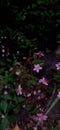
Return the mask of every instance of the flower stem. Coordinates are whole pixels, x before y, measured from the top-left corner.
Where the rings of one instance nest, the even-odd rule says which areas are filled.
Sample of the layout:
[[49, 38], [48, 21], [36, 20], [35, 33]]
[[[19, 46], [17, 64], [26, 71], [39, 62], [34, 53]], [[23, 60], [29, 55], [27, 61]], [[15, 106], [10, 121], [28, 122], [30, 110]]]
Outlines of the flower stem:
[[55, 105], [59, 100], [58, 96], [48, 109], [45, 114], [47, 115]]

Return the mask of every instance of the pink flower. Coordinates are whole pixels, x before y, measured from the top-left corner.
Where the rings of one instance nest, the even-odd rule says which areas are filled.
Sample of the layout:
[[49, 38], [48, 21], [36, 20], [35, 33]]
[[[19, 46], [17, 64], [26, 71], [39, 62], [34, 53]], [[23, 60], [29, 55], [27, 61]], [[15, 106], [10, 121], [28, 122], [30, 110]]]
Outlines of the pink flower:
[[37, 130], [37, 127], [34, 127], [33, 130]]
[[43, 78], [39, 80], [39, 83], [41, 83], [47, 86], [48, 85], [48, 81], [43, 77]]
[[4, 119], [5, 117], [4, 113], [3, 115], [2, 113], [1, 118]]
[[17, 51], [18, 56], [20, 53], [20, 51]]
[[26, 60], [27, 58], [28, 57], [23, 57], [23, 60]]
[[9, 70], [9, 71], [13, 71], [13, 67], [12, 66]]
[[42, 92], [40, 91], [42, 90], [38, 90], [38, 93]]
[[4, 95], [7, 95], [9, 93], [6, 91], [4, 91]]
[[23, 105], [23, 109], [24, 108], [27, 106]]
[[2, 54], [2, 58], [3, 57], [6, 55]]
[[39, 100], [42, 98], [39, 96], [36, 98]]
[[33, 93], [35, 96], [37, 94], [36, 90], [34, 90]]
[[16, 74], [18, 77], [20, 74], [20, 72], [16, 71], [15, 75]]
[[58, 70], [60, 70], [60, 62], [56, 64], [57, 71]]
[[5, 53], [5, 49], [2, 49], [2, 53]]
[[42, 112], [43, 112], [43, 108], [38, 109]]
[[3, 50], [5, 47], [3, 44], [2, 46]]
[[60, 92], [59, 90], [57, 97], [60, 98]]
[[42, 51], [38, 51], [40, 52], [35, 53], [39, 58], [45, 55], [44, 54]]
[[4, 35], [4, 39], [7, 39], [6, 35], [5, 37]]
[[30, 97], [31, 95], [31, 93], [28, 93], [26, 97]]
[[3, 87], [6, 89], [9, 87], [6, 85]]
[[46, 121], [48, 117], [42, 113], [38, 114], [40, 113], [37, 114], [39, 120], [42, 121]]
[[22, 95], [22, 89], [21, 85], [19, 85], [17, 91], [17, 95]]
[[37, 72], [37, 73], [43, 68], [38, 64], [34, 64], [34, 69], [33, 70]]
[[1, 39], [7, 39], [7, 36], [1, 36]]
[[18, 62], [16, 62], [15, 65], [18, 66], [21, 64]]

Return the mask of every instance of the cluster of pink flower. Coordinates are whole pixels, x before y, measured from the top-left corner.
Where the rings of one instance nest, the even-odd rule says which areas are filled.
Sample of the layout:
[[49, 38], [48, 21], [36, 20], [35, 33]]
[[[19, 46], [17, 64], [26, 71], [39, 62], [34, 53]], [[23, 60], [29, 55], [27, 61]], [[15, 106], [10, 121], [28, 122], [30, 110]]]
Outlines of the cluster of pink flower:
[[[33, 96], [38, 97], [36, 99], [39, 101], [41, 101], [41, 99], [44, 99], [45, 95], [42, 91], [43, 90], [38, 89], [34, 89], [36, 88], [32, 89], [32, 93], [31, 91], [26, 93], [25, 92], [23, 89], [22, 84], [18, 84], [17, 88], [16, 89], [16, 95], [19, 96], [24, 96], [29, 99], [33, 93]], [[39, 109], [40, 113], [37, 113], [35, 117], [35, 118], [40, 122], [46, 121], [48, 117], [46, 117], [48, 116], [44, 114], [44, 108], [42, 107], [43, 108], [39, 108], [42, 106], [37, 106]], [[38, 84], [40, 85], [41, 84], [46, 86], [50, 85], [49, 84], [48, 80], [44, 77], [43, 77], [39, 79], [38, 80]], [[36, 71], [38, 74], [40, 71], [41, 70], [44, 68], [39, 64], [34, 64], [33, 72], [34, 71]], [[15, 73], [15, 76], [19, 77], [21, 73], [20, 70], [21, 69], [17, 69], [15, 72], [14, 69], [14, 67], [11, 67], [9, 71], [12, 72], [14, 71]], [[7, 89], [8, 87], [6, 84], [4, 87], [4, 95], [7, 95], [8, 93]], [[40, 58], [41, 56], [45, 56], [44, 55], [41, 51], [35, 54]], [[60, 70], [60, 63], [59, 61], [56, 65], [56, 69], [59, 70]], [[3, 45], [2, 47], [2, 51], [3, 57], [5, 52], [5, 48]], [[19, 68], [16, 66], [20, 66], [20, 64], [21, 63], [17, 62], [15, 63], [15, 67]], [[6, 117], [5, 116], [3, 113], [1, 116], [2, 119]], [[58, 92], [57, 97], [60, 98], [60, 92]], [[32, 129], [36, 130], [39, 129], [37, 127], [37, 126]], [[17, 54], [20, 54], [19, 50], [18, 52], [17, 50]], [[26, 60], [26, 57], [23, 57], [24, 60]], [[23, 104], [24, 109], [25, 108], [25, 104]]]
[[44, 53], [41, 51], [37, 52], [34, 54], [39, 58], [40, 58], [44, 56]]
[[[34, 117], [36, 121], [37, 119], [39, 123], [43, 123], [43, 121], [46, 121], [48, 117], [48, 116], [42, 113], [37, 113], [37, 115], [38, 116]], [[37, 126], [36, 126], [32, 128], [34, 129], [32, 130], [38, 130]]]
[[[38, 64], [34, 64], [34, 66], [33, 70], [37, 72], [37, 73], [43, 68]], [[48, 85], [48, 81], [49, 80], [45, 79], [45, 77], [41, 77], [43, 78], [39, 80], [39, 83], [41, 83], [47, 86]]]
[[[20, 85], [18, 85], [18, 87], [16, 91], [17, 93], [17, 95], [21, 95], [24, 94], [24, 96], [29, 97], [31, 96], [31, 92], [27, 93], [28, 94], [23, 93], [22, 86]], [[35, 95], [42, 93], [41, 92], [40, 88], [39, 90], [35, 90], [32, 92], [34, 96]], [[38, 96], [39, 98], [39, 95]]]
[[42, 113], [37, 113], [38, 120], [41, 122], [42, 121], [46, 121], [48, 117], [48, 116]]

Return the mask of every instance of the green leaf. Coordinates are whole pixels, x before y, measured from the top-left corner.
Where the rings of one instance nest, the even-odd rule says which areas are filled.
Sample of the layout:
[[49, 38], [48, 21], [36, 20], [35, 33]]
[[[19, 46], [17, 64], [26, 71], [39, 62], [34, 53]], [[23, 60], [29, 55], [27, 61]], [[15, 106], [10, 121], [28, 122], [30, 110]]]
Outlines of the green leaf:
[[32, 4], [32, 8], [35, 8], [37, 5], [36, 4]]
[[1, 109], [2, 109], [4, 113], [6, 113], [8, 104], [7, 103], [6, 101], [1, 101], [1, 105], [0, 103]]
[[20, 105], [17, 105], [16, 108], [13, 109], [13, 110], [15, 114], [20, 112]]
[[18, 100], [20, 103], [24, 101], [25, 99], [25, 98], [21, 96], [17, 98], [19, 99]]
[[31, 110], [31, 106], [29, 105], [27, 99], [24, 104], [27, 111], [30, 111]]
[[16, 116], [12, 115], [8, 115], [10, 116], [8, 118], [9, 122], [14, 122], [15, 124], [16, 120]]
[[38, 110], [40, 109], [36, 108], [32, 110], [31, 113], [34, 114], [40, 111]]
[[37, 85], [37, 82], [36, 77], [32, 76], [30, 80], [27, 80], [27, 86], [28, 86], [35, 85], [33, 86]]
[[31, 110], [31, 108], [29, 104], [24, 105], [26, 106], [26, 110], [29, 111]]
[[5, 116], [4, 120], [3, 118], [0, 125], [0, 129], [2, 130], [6, 130], [4, 129], [7, 128], [8, 124], [8, 120]]

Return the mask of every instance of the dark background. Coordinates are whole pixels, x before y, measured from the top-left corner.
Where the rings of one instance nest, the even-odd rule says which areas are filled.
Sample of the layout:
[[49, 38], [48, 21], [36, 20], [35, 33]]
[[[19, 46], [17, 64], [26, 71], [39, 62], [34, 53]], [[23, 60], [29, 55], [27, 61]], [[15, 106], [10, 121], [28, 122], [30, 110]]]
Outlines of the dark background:
[[[11, 54], [11, 55], [16, 53], [17, 50], [20, 50], [21, 54], [24, 53], [24, 54], [28, 54], [29, 52], [40, 51], [38, 50], [43, 50], [47, 52], [50, 50], [54, 51], [60, 44], [60, 33], [59, 35], [60, 29], [59, 30], [60, 22], [60, 1], [58, 0], [0, 0], [0, 54], [1, 52], [1, 46], [4, 45], [6, 49], [6, 53], [9, 50]], [[2, 40], [1, 36], [6, 37], [4, 36], [8, 37], [5, 39], [4, 37]]]

